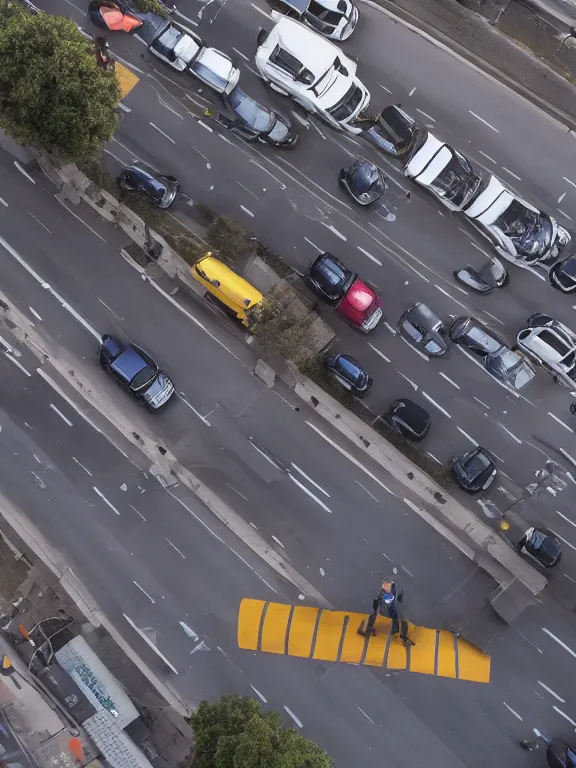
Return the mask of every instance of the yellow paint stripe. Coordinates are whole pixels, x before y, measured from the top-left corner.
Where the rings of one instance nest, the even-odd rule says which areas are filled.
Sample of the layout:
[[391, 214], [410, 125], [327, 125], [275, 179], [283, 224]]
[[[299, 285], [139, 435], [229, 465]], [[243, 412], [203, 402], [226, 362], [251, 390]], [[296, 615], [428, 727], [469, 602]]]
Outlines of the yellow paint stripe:
[[342, 612], [323, 610], [320, 618], [313, 655], [314, 659], [329, 661], [336, 661], [338, 657], [338, 653], [343, 629], [344, 621], [347, 614]]
[[300, 606], [295, 606], [292, 617], [289, 636], [288, 649], [288, 654], [292, 656], [303, 657], [310, 657], [315, 628], [319, 610], [316, 608]]
[[364, 663], [365, 665], [381, 667], [383, 665], [388, 639], [392, 624], [391, 620], [380, 616], [376, 620], [375, 628], [378, 635], [370, 637]]
[[490, 680], [490, 670], [491, 662], [490, 657], [485, 654], [478, 648], [462, 638], [458, 638], [458, 678], [470, 681], [488, 683]]
[[129, 94], [139, 81], [139, 78], [134, 73], [116, 60], [115, 67], [115, 72], [120, 86], [121, 94], [121, 99], [123, 99]]
[[285, 652], [287, 630], [292, 606], [276, 603], [269, 603], [265, 617], [260, 650], [266, 652], [280, 654], [284, 654]]
[[261, 600], [243, 599], [239, 607], [238, 624], [238, 630], [237, 634], [239, 647], [248, 650], [258, 650], [258, 642], [260, 626], [262, 615], [266, 602]]
[[402, 670], [406, 669], [407, 663], [407, 650], [398, 637], [393, 637], [390, 641], [385, 664], [387, 668], [392, 669]]
[[456, 663], [455, 640], [454, 636], [450, 633], [446, 631], [439, 631], [437, 676], [456, 678]]
[[362, 658], [366, 642], [366, 638], [358, 633], [359, 627], [364, 617], [358, 614], [350, 614], [349, 621], [345, 633], [342, 649], [339, 661], [347, 663], [360, 663]]
[[434, 675], [435, 669], [437, 631], [409, 624], [409, 636], [416, 644], [410, 648], [410, 664], [409, 668], [411, 672]]

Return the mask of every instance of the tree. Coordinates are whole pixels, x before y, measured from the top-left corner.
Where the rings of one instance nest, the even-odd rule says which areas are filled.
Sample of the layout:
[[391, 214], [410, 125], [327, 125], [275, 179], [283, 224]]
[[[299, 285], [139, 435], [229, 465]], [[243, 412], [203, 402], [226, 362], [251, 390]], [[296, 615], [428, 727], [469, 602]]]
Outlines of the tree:
[[120, 99], [120, 89], [114, 71], [107, 71], [98, 66], [93, 43], [85, 39], [75, 24], [67, 19], [46, 14], [32, 15], [5, 0], [0, 6], [0, 127], [19, 143], [52, 152], [67, 160], [78, 160], [91, 156], [113, 135], [116, 125], [115, 109]]
[[279, 713], [271, 712], [261, 712], [260, 704], [252, 698], [226, 694], [213, 704], [203, 700], [189, 720], [195, 732], [196, 744], [196, 757], [193, 768], [333, 768], [332, 760], [319, 746], [304, 737], [295, 729], [281, 727]]

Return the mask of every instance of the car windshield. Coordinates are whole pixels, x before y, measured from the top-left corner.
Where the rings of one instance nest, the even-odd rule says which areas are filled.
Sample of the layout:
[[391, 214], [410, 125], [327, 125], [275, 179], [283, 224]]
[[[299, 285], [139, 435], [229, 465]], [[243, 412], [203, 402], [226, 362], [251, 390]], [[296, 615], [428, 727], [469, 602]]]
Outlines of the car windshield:
[[354, 84], [353, 84], [342, 99], [333, 107], [327, 110], [335, 120], [340, 121], [344, 120], [354, 113], [362, 99], [362, 92], [360, 88]]
[[519, 389], [527, 384], [535, 375], [534, 371], [526, 364], [518, 354], [511, 350], [505, 348], [500, 353], [489, 358], [486, 365], [493, 374], [508, 382], [514, 389]]
[[481, 182], [481, 178], [474, 172], [468, 161], [464, 156], [452, 149], [447, 147], [451, 152], [451, 159], [441, 172], [433, 181], [430, 185], [432, 189], [436, 190], [441, 196], [457, 205], [462, 205], [478, 188]]
[[243, 121], [254, 130], [260, 132], [267, 132], [271, 127], [274, 121], [274, 115], [255, 101], [239, 88], [235, 88], [228, 97], [230, 106]]
[[522, 255], [535, 257], [543, 255], [548, 251], [552, 243], [553, 226], [550, 217], [545, 214], [533, 211], [515, 199], [494, 223], [513, 243], [518, 253]]
[[475, 479], [483, 472], [490, 468], [490, 463], [487, 457], [481, 453], [476, 453], [468, 459], [464, 465], [464, 470], [470, 479]]
[[350, 360], [340, 356], [337, 361], [335, 367], [337, 371], [341, 373], [350, 381], [356, 383], [362, 378], [362, 372], [356, 363], [351, 362]]
[[133, 378], [130, 383], [130, 387], [134, 390], [138, 390], [150, 381], [154, 376], [156, 372], [154, 368], [149, 365], [145, 365]]
[[306, 18], [311, 27], [319, 31], [329, 32], [334, 30], [338, 25], [343, 17], [342, 13], [336, 11], [330, 10], [320, 3], [315, 0], [311, 0]]

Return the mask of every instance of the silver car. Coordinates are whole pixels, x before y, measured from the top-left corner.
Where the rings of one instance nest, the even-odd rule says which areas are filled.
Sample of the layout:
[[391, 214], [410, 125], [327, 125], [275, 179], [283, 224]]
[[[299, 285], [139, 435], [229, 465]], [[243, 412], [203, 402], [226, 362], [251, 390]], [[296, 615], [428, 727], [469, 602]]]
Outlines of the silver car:
[[525, 327], [517, 333], [517, 343], [524, 353], [542, 365], [545, 370], [553, 376], [554, 380], [566, 387], [573, 388], [576, 384], [576, 334], [551, 316], [543, 313], [537, 313], [528, 318]]

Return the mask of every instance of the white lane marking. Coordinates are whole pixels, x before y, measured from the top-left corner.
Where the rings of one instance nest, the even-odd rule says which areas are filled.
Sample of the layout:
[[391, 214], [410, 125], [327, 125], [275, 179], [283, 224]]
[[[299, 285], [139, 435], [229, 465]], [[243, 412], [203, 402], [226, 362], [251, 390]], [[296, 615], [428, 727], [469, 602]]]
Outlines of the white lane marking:
[[496, 164], [496, 161], [488, 155], [481, 150], [478, 150], [481, 155], [494, 164]]
[[298, 466], [295, 463], [291, 462], [291, 466], [309, 482], [316, 488], [321, 492], [328, 498], [330, 498], [330, 494], [328, 493]]
[[179, 625], [183, 630], [186, 635], [196, 643], [200, 640], [199, 636], [195, 633], [195, 631], [184, 622], [179, 620]]
[[118, 320], [123, 321], [124, 319], [118, 315], [117, 314], [108, 304], [98, 297], [98, 301], [114, 315]]
[[311, 498], [322, 508], [329, 513], [332, 514], [332, 510], [328, 506], [314, 494], [302, 483], [295, 477], [290, 473], [288, 473], [289, 478], [302, 490]]
[[438, 209], [437, 211], [438, 215], [441, 215], [439, 216], [444, 217], [444, 213]]
[[574, 527], [576, 527], [576, 523], [559, 511], [556, 511], [556, 514], [563, 518], [566, 521]]
[[498, 422], [499, 426], [511, 437], [519, 444], [523, 444], [523, 441], [515, 435], [504, 425], [500, 422]]
[[402, 341], [414, 352], [419, 356], [425, 360], [427, 362], [429, 362], [429, 357], [416, 348], [408, 341], [402, 336], [400, 337]]
[[242, 210], [248, 215], [253, 218], [254, 218], [254, 213], [252, 212], [243, 205], [240, 205], [241, 210]]
[[76, 457], [72, 457], [74, 462], [84, 471], [85, 471], [91, 478], [92, 474]]
[[32, 176], [28, 174], [28, 172], [17, 162], [19, 161], [14, 161], [14, 164], [17, 169], [30, 181], [31, 181], [35, 186], [36, 182]]
[[397, 330], [390, 325], [387, 321], [384, 321], [383, 324], [392, 335], [395, 336], [397, 335]]
[[469, 313], [470, 311], [467, 306], [462, 303], [458, 300], [453, 297], [453, 296], [440, 286], [436, 284], [435, 283], [435, 287], [442, 293], [451, 299], [456, 303], [463, 308]]
[[69, 426], [72, 427], [73, 423], [53, 404], [51, 402], [49, 405], [52, 410]]
[[27, 212], [28, 214], [50, 234], [52, 234], [51, 230], [42, 223], [35, 215], [28, 211]]
[[186, 557], [181, 551], [171, 540], [166, 537], [165, 538], [165, 539], [170, 546], [183, 558], [181, 559], [186, 559]]
[[409, 93], [408, 95], [411, 96], [414, 94], [417, 88], [418, 87], [414, 87]]
[[427, 452], [427, 455], [440, 465], [442, 466], [442, 462], [439, 459], [429, 452]]
[[42, 322], [42, 318], [38, 313], [33, 307], [29, 306], [29, 309], [32, 314], [40, 321]]
[[267, 699], [260, 693], [258, 689], [256, 689], [251, 683], [250, 686], [256, 694], [263, 702], [263, 703], [267, 703]]
[[19, 368], [23, 373], [29, 377], [31, 377], [31, 373], [14, 357], [12, 351], [7, 351], [5, 355], [5, 359], [11, 362]]
[[411, 385], [414, 390], [414, 391], [418, 391], [419, 387], [420, 386], [415, 383], [403, 373], [400, 370], [396, 369], [398, 374], [408, 383]]
[[576, 727], [576, 722], [573, 720], [566, 714], [555, 705], [553, 705], [552, 708], [554, 710], [571, 724], [571, 725]]
[[506, 324], [494, 315], [485, 310], [484, 309], [484, 314], [485, 314], [498, 323], [502, 325], [504, 325]]
[[245, 60], [245, 61], [250, 62], [250, 61], [249, 57], [239, 50], [237, 48], [233, 47], [232, 50], [238, 55]]
[[347, 241], [347, 237], [338, 231], [333, 225], [329, 224], [327, 224], [323, 221], [322, 220], [321, 224], [331, 231], [331, 232], [344, 241]]
[[139, 510], [131, 504], [128, 505], [141, 517], [141, 519], [145, 522], [147, 522], [147, 520], [141, 512], [140, 514]]
[[456, 344], [456, 348], [469, 359], [477, 366], [482, 369], [487, 376], [496, 383], [518, 398], [520, 397], [520, 394], [514, 390], [512, 390], [508, 387], [502, 382], [491, 375], [480, 361], [478, 360], [470, 353], [460, 345]]
[[237, 180], [236, 179], [236, 183], [240, 186], [249, 194], [257, 200], [259, 200], [258, 196], [251, 190], [243, 184]]
[[322, 249], [320, 248], [314, 243], [311, 240], [306, 237], [304, 237], [304, 240], [320, 253], [322, 252]]
[[80, 222], [87, 228], [97, 237], [103, 242], [106, 243], [106, 240], [88, 224], [78, 215], [71, 210], [65, 203], [63, 199], [56, 195], [54, 197], [65, 209], [69, 213], [76, 219]]
[[183, 393], [179, 392], [178, 395], [181, 400], [187, 407], [193, 411], [193, 412], [206, 426], [211, 427], [211, 424], [208, 419], [197, 411], [184, 397]]
[[372, 344], [368, 343], [368, 346], [381, 357], [388, 363], [391, 363], [391, 361], [387, 356], [375, 347]]
[[156, 125], [154, 123], [150, 122], [149, 124], [157, 131], [172, 143], [175, 145], [176, 142], [167, 134], [161, 129]]
[[282, 471], [279, 465], [263, 450], [255, 443], [253, 439], [249, 438], [250, 445], [263, 457], [273, 466], [279, 471]]
[[576, 188], [576, 183], [573, 182], [566, 177], [563, 177], [563, 181], [564, 180], [571, 185]]
[[[6, 207], [9, 207], [9, 205], [4, 199], [0, 197], [0, 203]], [[31, 213], [30, 215], [32, 215]]]
[[375, 501], [378, 503], [378, 499], [363, 485], [357, 480], [355, 482]]
[[269, 20], [273, 20], [273, 17], [255, 4], [251, 2], [250, 5], [257, 11], [263, 15]]
[[452, 418], [448, 411], [447, 411], [432, 398], [425, 392], [421, 391], [422, 396], [438, 409], [442, 413], [448, 418]]
[[130, 113], [131, 111], [131, 109], [124, 104], [119, 102], [118, 107], [119, 108], [126, 113]]
[[248, 498], [245, 496], [235, 488], [229, 484], [227, 482], [226, 484], [227, 486], [245, 500], [248, 501]]
[[281, 547], [284, 549], [285, 549], [285, 547], [281, 541], [274, 535], [272, 535], [272, 539]]
[[540, 681], [537, 681], [539, 685], [551, 695], [563, 704], [567, 702], [549, 687]]
[[98, 496], [102, 499], [107, 506], [111, 509], [120, 517], [120, 513], [115, 507], [105, 496], [97, 487], [93, 487], [93, 489]]
[[413, 578], [415, 578], [414, 574], [402, 564], [400, 564], [400, 566], [407, 574]]
[[284, 708], [287, 713], [292, 719], [299, 728], [302, 728], [303, 726], [302, 722], [298, 719], [296, 715], [285, 705], [284, 704]]
[[133, 584], [149, 599], [152, 604], [155, 604], [155, 600], [148, 594], [144, 588], [135, 581], [133, 581]]
[[554, 535], [558, 537], [559, 539], [573, 550], [576, 551], [576, 546], [575, 546], [565, 538], [561, 536], [558, 532], [551, 528], [550, 529]]
[[574, 433], [574, 431], [571, 427], [561, 420], [561, 419], [551, 412], [548, 412], [549, 417], [550, 416], [567, 430], [571, 432], [572, 433]]
[[418, 108], [415, 109], [426, 118], [433, 122], [436, 122], [435, 118], [432, 117], [422, 110]]
[[485, 256], [488, 258], [492, 258], [487, 252], [486, 250], [485, 250], [476, 243], [474, 241], [470, 241], [470, 244], [483, 254]]
[[375, 724], [373, 720], [357, 705], [357, 708], [363, 716], [373, 724]]
[[366, 256], [374, 262], [380, 266], [382, 266], [382, 262], [360, 246], [357, 246], [357, 249]]
[[442, 377], [458, 390], [461, 390], [460, 386], [445, 374], [443, 372], [439, 372], [439, 375]]
[[475, 113], [470, 110], [469, 109], [469, 113], [478, 120], [497, 133], [500, 133], [498, 129], [497, 129], [481, 117]]
[[315, 425], [308, 421], [304, 422], [334, 448], [365, 473], [375, 482], [385, 490], [392, 495], [396, 495], [369, 470], [365, 467], [354, 457], [347, 452], [336, 443], [328, 437], [319, 429]]
[[557, 201], [558, 204], [562, 202], [567, 193], [565, 192], [563, 192], [559, 197]]
[[489, 410], [490, 410], [490, 406], [489, 406], [475, 396], [474, 395], [474, 399], [484, 407]]
[[557, 208], [557, 211], [570, 220], [573, 220], [571, 216], [570, 216], [560, 208]]
[[295, 110], [290, 110], [294, 118], [302, 125], [309, 129], [310, 126], [310, 122], [304, 118]]
[[174, 674], [178, 675], [179, 674], [177, 670], [166, 657], [162, 654], [154, 643], [150, 639], [134, 622], [130, 617], [123, 613], [123, 616], [130, 625], [142, 638], [154, 651], [162, 660]]
[[576, 459], [566, 452], [565, 449], [561, 448], [559, 450], [565, 457], [567, 459], [575, 466], [576, 466]]
[[510, 170], [503, 166], [502, 165], [502, 170], [506, 172], [514, 178], [518, 180], [518, 181], [522, 181], [521, 177], [520, 177]]
[[576, 652], [573, 650], [555, 635], [549, 630], [545, 627], [541, 628], [546, 634], [574, 657], [576, 658]]
[[504, 706], [518, 719], [523, 722], [523, 718], [505, 702], [503, 702]]
[[477, 446], [479, 445], [477, 441], [468, 434], [458, 426], [457, 427], [458, 431], [460, 431], [463, 436], [467, 438], [470, 442]]
[[388, 93], [391, 94], [392, 94], [392, 91], [385, 86], [379, 83], [376, 84]]
[[566, 574], [564, 574], [564, 576], [574, 583], [576, 584], [576, 580]]
[[326, 140], [326, 137], [319, 127], [316, 124], [313, 120], [310, 123], [310, 124], [319, 134], [321, 136], [323, 140]]
[[198, 125], [202, 126], [205, 129], [211, 133], [213, 133], [213, 128], [201, 120], [199, 118], [197, 121]]

